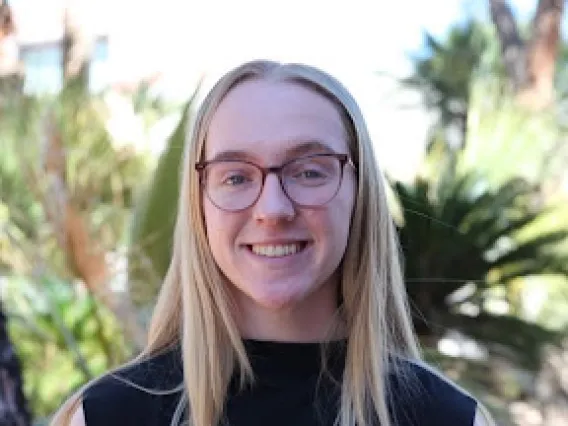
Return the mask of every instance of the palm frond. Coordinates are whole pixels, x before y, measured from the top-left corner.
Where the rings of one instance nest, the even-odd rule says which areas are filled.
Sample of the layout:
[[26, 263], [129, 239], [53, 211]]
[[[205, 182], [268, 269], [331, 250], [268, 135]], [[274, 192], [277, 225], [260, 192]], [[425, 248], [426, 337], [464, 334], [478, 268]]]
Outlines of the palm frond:
[[561, 339], [561, 335], [538, 325], [524, 321], [516, 317], [484, 313], [474, 317], [458, 314], [445, 317], [444, 324], [476, 339], [481, 342], [492, 352], [516, 361], [522, 366], [534, 371], [540, 364], [541, 355], [540, 351], [544, 344], [554, 343], [559, 344]]

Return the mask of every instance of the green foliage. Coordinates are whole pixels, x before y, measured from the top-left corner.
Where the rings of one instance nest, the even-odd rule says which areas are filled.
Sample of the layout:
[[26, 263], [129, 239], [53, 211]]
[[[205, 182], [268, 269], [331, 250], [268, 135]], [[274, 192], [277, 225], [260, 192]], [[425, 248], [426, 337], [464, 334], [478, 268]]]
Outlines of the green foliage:
[[131, 246], [129, 260], [129, 283], [132, 300], [142, 308], [148, 308], [153, 304], [170, 262], [172, 241], [177, 211], [184, 145], [188, 121], [193, 98], [184, 107], [179, 123], [169, 140], [165, 149], [160, 158], [152, 179], [150, 183], [134, 211], [131, 226]]
[[19, 159], [16, 140], [7, 136], [0, 130], [0, 171], [0, 273], [5, 272], [14, 268], [20, 270], [25, 267], [27, 260], [19, 248], [27, 241], [37, 239], [40, 231], [40, 224], [43, 217], [41, 207], [30, 191], [26, 183]]
[[[496, 75], [502, 74], [498, 64], [498, 42], [491, 30], [480, 23], [471, 20], [462, 27], [455, 27], [450, 30], [449, 34], [445, 40], [439, 41], [429, 34], [425, 34], [425, 53], [413, 58], [414, 66], [414, 73], [409, 77], [402, 80], [402, 84], [408, 87], [418, 89], [422, 94], [424, 106], [438, 115], [438, 119], [432, 131], [432, 138], [439, 132], [443, 133], [454, 127], [460, 134], [460, 138], [464, 137], [470, 94], [470, 84], [476, 75], [483, 75], [490, 72]], [[458, 146], [462, 144], [460, 139]]]
[[[408, 289], [417, 312], [416, 325], [423, 335], [440, 335], [449, 329], [458, 330], [482, 343], [494, 355], [484, 365], [505, 357], [518, 367], [538, 368], [540, 351], [544, 342], [557, 342], [558, 334], [549, 330], [565, 330], [568, 325], [568, 243], [566, 224], [568, 220], [568, 195], [562, 185], [566, 182], [568, 166], [568, 145], [566, 141], [566, 97], [568, 82], [566, 71], [567, 45], [562, 43], [556, 76], [557, 104], [547, 110], [536, 113], [523, 110], [513, 97], [503, 68], [500, 48], [494, 29], [476, 28], [470, 24], [463, 28], [454, 28], [444, 41], [426, 38], [426, 54], [415, 59], [414, 75], [404, 82], [422, 92], [424, 105], [439, 118], [428, 137], [428, 152], [421, 177], [409, 185], [399, 185], [398, 193], [407, 199], [400, 201], [402, 234], [407, 258]], [[509, 378], [506, 389], [496, 393], [493, 381], [500, 372], [499, 366], [485, 372], [465, 360], [452, 358], [447, 372], [470, 390], [475, 389], [492, 411], [504, 414], [498, 423], [509, 424], [505, 399], [520, 398], [519, 377]], [[463, 373], [455, 377], [457, 369]]]
[[[136, 151], [133, 146], [116, 146], [105, 125], [108, 112], [102, 99], [77, 95], [73, 92], [63, 92], [53, 110], [56, 116], [57, 127], [67, 154], [66, 177], [71, 191], [85, 209], [89, 210], [94, 207], [113, 205], [113, 211], [126, 211], [133, 207], [136, 189], [140, 181], [146, 177], [150, 159], [145, 153]], [[121, 219], [105, 217], [104, 222], [113, 224], [115, 234], [119, 234], [118, 229], [124, 229], [129, 219], [128, 215], [121, 214]]]
[[[538, 360], [538, 349], [543, 342], [549, 341], [554, 335], [541, 327], [527, 324], [511, 315], [494, 316], [488, 309], [498, 287], [504, 289], [504, 297], [498, 297], [510, 306], [507, 315], [515, 314], [516, 301], [512, 294], [516, 280], [530, 276], [555, 275], [568, 275], [568, 256], [558, 251], [558, 244], [568, 239], [568, 229], [543, 230], [538, 234], [520, 239], [518, 235], [547, 212], [533, 203], [535, 191], [524, 179], [511, 179], [493, 190], [482, 176], [472, 172], [461, 174], [456, 173], [456, 161], [448, 161], [436, 180], [418, 177], [413, 184], [394, 183], [393, 187], [403, 211], [403, 222], [400, 229], [401, 244], [404, 254], [409, 296], [419, 315], [416, 320], [417, 331], [424, 335], [441, 335], [446, 328], [456, 328], [487, 343], [493, 343], [506, 346], [522, 365], [534, 368]], [[511, 334], [500, 332], [511, 329]], [[507, 336], [514, 336], [513, 340], [507, 340]]]
[[[62, 218], [48, 216], [48, 207], [59, 194], [79, 212], [93, 241], [105, 250], [108, 259], [122, 259], [127, 249], [128, 230], [133, 206], [141, 181], [146, 180], [153, 160], [148, 153], [136, 148], [135, 142], [118, 144], [107, 129], [107, 119], [110, 112], [102, 97], [88, 95], [83, 91], [69, 86], [57, 96], [42, 99], [26, 98], [15, 99], [10, 109], [3, 110], [0, 116], [0, 274], [11, 333], [23, 363], [26, 394], [36, 416], [43, 417], [51, 413], [71, 391], [93, 377], [125, 360], [130, 354], [133, 342], [127, 340], [121, 323], [102, 305], [92, 299], [79, 282], [57, 237], [58, 230], [53, 221]], [[61, 174], [62, 179], [54, 186], [53, 174], [46, 173], [47, 147], [54, 141], [62, 145], [65, 160]], [[109, 287], [115, 283], [113, 275]]]
[[565, 141], [567, 134], [567, 127], [557, 109], [552, 109], [539, 112], [530, 112], [519, 106], [513, 97], [504, 93], [503, 83], [494, 77], [474, 80], [471, 86], [471, 100], [469, 105], [466, 147], [460, 158], [458, 167], [461, 171], [475, 169], [484, 175], [492, 186], [501, 184], [512, 176], [523, 177], [533, 184], [543, 185], [565, 173], [568, 165], [568, 145]]
[[[59, 140], [65, 156], [63, 170], [64, 187], [60, 191], [86, 218], [91, 232], [101, 246], [110, 249], [116, 249], [126, 241], [126, 229], [130, 219], [130, 213], [140, 181], [146, 178], [151, 160], [148, 154], [136, 151], [132, 147], [115, 145], [105, 126], [107, 110], [102, 99], [74, 93], [69, 89], [51, 99], [30, 99], [18, 103], [18, 108], [0, 117], [0, 186], [0, 205], [3, 212], [2, 227], [8, 231], [0, 240], [0, 266], [3, 262], [5, 270], [30, 258], [30, 253], [22, 254], [26, 250], [34, 250], [37, 256], [44, 259], [64, 277], [66, 268], [63, 253], [57, 249], [53, 227], [46, 213], [46, 204], [53, 203], [53, 178], [45, 171], [46, 154], [51, 138]], [[14, 259], [14, 245], [20, 254], [20, 259]], [[19, 268], [21, 274], [27, 272]]]
[[[548, 110], [531, 113], [518, 106], [511, 96], [502, 95], [502, 83], [495, 79], [486, 78], [475, 80], [472, 86], [466, 148], [457, 160], [457, 168], [462, 172], [473, 169], [484, 175], [490, 188], [495, 188], [514, 176], [522, 177], [530, 183], [537, 191], [533, 201], [536, 205], [547, 206], [548, 214], [539, 216], [516, 235], [519, 241], [529, 240], [557, 230], [562, 234], [568, 222], [568, 193], [561, 187], [568, 177], [568, 145], [566, 141], [566, 122], [561, 103]], [[544, 304], [537, 310], [526, 303], [531, 318], [559, 330], [568, 325], [568, 318], [565, 313], [568, 305], [568, 277], [556, 275], [530, 279], [516, 280], [518, 296], [530, 299], [541, 298]], [[564, 254], [568, 253], [568, 241], [557, 245], [556, 250]]]
[[75, 287], [70, 283], [61, 281], [54, 277], [40, 276], [33, 280], [16, 276], [5, 279], [5, 294], [7, 314], [10, 319], [10, 335], [15, 336], [14, 343], [23, 365], [25, 390], [33, 412], [36, 417], [46, 417], [56, 409], [67, 395], [86, 381], [123, 362], [129, 354], [128, 343], [124, 341], [120, 328], [113, 316], [83, 290], [79, 287]]

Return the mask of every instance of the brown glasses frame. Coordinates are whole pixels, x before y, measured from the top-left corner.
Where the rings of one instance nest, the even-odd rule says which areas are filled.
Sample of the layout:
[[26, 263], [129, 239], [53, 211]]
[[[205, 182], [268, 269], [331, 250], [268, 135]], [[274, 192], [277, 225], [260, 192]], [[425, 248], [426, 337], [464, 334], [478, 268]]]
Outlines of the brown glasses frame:
[[[343, 179], [345, 165], [350, 164], [355, 170], [355, 167], [347, 154], [333, 153], [323, 153], [304, 156], [290, 160], [279, 166], [267, 167], [263, 167], [250, 161], [244, 160], [234, 160], [230, 159], [224, 160], [214, 160], [198, 162], [195, 166], [196, 171], [199, 173], [200, 183], [204, 188], [206, 194], [210, 201], [217, 207], [222, 210], [230, 212], [235, 212], [245, 210], [256, 203], [262, 193], [265, 183], [266, 177], [270, 174], [275, 174], [279, 181], [281, 188], [291, 202], [298, 207], [317, 207], [325, 205], [337, 195]], [[335, 191], [328, 200], [323, 203], [315, 204], [301, 204], [294, 200], [286, 190], [282, 177], [282, 171], [290, 164], [296, 161], [304, 159], [314, 158], [315, 157], [333, 157], [339, 160], [340, 164], [340, 175], [337, 187]], [[248, 164], [258, 169], [262, 175], [262, 183], [258, 195], [250, 204], [243, 208], [235, 209], [227, 209], [219, 206], [211, 197], [205, 187], [203, 172], [208, 165], [218, 163], [224, 163], [226, 162], [236, 162]]]

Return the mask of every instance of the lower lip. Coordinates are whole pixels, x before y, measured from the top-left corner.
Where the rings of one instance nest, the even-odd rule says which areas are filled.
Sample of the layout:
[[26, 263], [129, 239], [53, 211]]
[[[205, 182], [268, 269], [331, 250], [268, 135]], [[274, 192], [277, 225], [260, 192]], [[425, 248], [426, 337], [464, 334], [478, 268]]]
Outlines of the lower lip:
[[251, 246], [246, 246], [245, 249], [255, 260], [265, 262], [275, 266], [280, 265], [286, 265], [292, 262], [292, 263], [297, 262], [302, 255], [306, 254], [310, 249], [312, 245], [311, 243], [305, 243], [302, 249], [293, 254], [282, 256], [265, 256], [257, 254], [253, 252]]

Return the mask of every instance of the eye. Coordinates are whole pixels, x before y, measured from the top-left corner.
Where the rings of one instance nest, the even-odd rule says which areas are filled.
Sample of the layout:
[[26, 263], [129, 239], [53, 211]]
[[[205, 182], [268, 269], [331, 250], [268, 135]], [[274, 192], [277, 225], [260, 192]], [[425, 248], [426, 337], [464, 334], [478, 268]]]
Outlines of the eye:
[[209, 164], [207, 171], [207, 182], [210, 187], [229, 189], [242, 188], [252, 184], [259, 180], [259, 171], [254, 167], [245, 163], [230, 161], [225, 162], [217, 162]]
[[243, 175], [238, 174], [234, 174], [229, 176], [224, 179], [223, 179], [222, 183], [225, 185], [232, 186], [237, 186], [251, 181], [251, 179]]
[[325, 175], [325, 174], [318, 170], [314, 169], [305, 169], [307, 170], [303, 170], [296, 175], [295, 177], [301, 179], [320, 179], [326, 176]]

